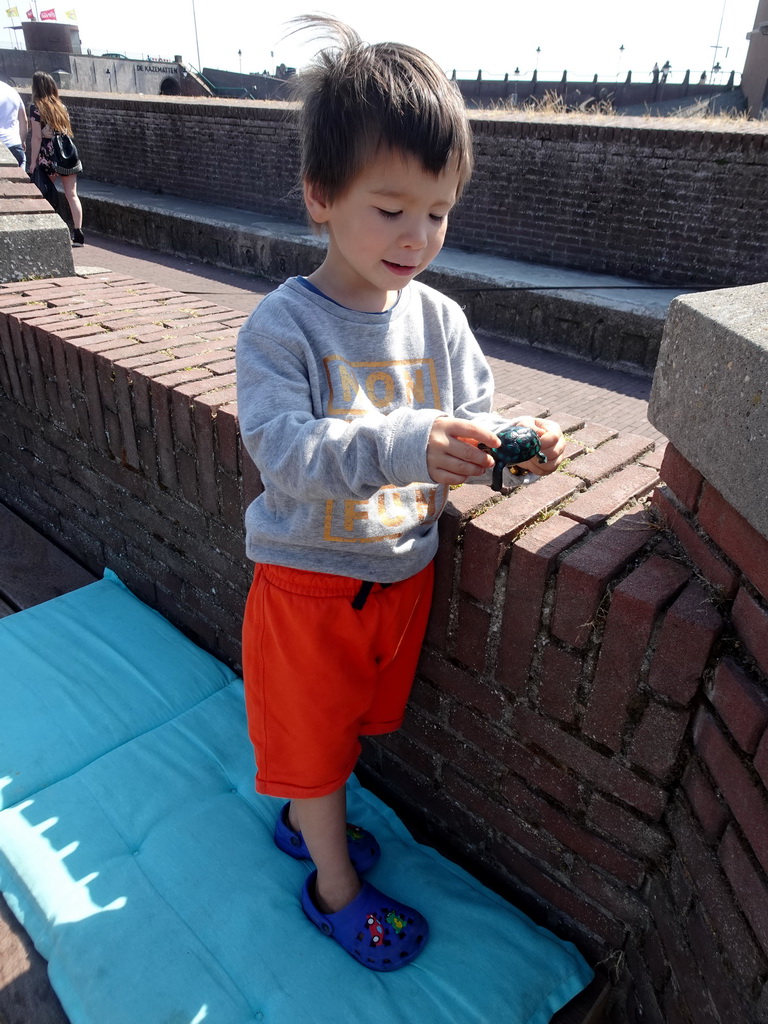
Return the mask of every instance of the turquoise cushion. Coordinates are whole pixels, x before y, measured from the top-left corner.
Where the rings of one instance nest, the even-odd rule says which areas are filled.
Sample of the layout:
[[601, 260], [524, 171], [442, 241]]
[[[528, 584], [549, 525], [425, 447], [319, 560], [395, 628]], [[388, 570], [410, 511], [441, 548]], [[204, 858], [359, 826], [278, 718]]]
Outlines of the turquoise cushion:
[[431, 939], [420, 959], [401, 971], [385, 976], [365, 970], [307, 922], [297, 895], [310, 866], [279, 853], [271, 839], [280, 802], [255, 794], [253, 754], [247, 738], [241, 683], [224, 666], [197, 648], [111, 577], [0, 622], [0, 662], [6, 670], [0, 688], [4, 712], [0, 728], [0, 785], [7, 800], [0, 816], [0, 888], [48, 962], [51, 980], [73, 1024], [250, 1024], [343, 1024], [372, 1020], [482, 1024], [498, 1019], [513, 1024], [543, 1024], [590, 980], [593, 974], [574, 947], [555, 938], [433, 850], [416, 844], [391, 810], [352, 779], [349, 788], [350, 818], [377, 834], [384, 857], [369, 876], [374, 885], [418, 907], [430, 918]]
[[[161, 615], [136, 599], [109, 569], [103, 580], [1, 620], [0, 681], [4, 706], [14, 723], [1, 722], [0, 808], [15, 803], [44, 786], [69, 775], [98, 756], [167, 721], [236, 679], [234, 672], [189, 641]], [[2, 779], [4, 767], [12, 768], [6, 780]]]

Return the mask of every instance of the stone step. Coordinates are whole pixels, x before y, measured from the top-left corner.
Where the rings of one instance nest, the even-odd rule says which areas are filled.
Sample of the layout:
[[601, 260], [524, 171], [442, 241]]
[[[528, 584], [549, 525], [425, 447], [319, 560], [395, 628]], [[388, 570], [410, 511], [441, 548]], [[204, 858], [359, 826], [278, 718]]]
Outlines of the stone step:
[[0, 606], [0, 615], [30, 607], [93, 582], [95, 577], [67, 554], [13, 513], [8, 507], [0, 503]]
[[[669, 303], [685, 289], [651, 286], [625, 278], [549, 266], [445, 248], [420, 279], [452, 296], [465, 308], [471, 327], [646, 376], [652, 376]], [[159, 251], [179, 255], [273, 280], [311, 272], [321, 260], [326, 244], [305, 225], [261, 214], [165, 195], [159, 195], [102, 182], [81, 180], [78, 190], [84, 202], [87, 229]]]

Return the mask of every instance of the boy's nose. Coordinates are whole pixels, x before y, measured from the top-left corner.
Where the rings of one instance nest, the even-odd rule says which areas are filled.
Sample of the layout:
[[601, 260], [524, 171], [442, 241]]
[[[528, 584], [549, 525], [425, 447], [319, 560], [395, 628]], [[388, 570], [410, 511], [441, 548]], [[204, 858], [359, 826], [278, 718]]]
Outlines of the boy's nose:
[[403, 248], [410, 249], [425, 249], [429, 238], [426, 225], [420, 217], [414, 217], [402, 225], [402, 229], [400, 233], [400, 244]]
[[426, 228], [419, 224], [413, 224], [408, 226], [401, 237], [401, 242], [406, 248], [419, 250], [425, 248], [428, 240]]

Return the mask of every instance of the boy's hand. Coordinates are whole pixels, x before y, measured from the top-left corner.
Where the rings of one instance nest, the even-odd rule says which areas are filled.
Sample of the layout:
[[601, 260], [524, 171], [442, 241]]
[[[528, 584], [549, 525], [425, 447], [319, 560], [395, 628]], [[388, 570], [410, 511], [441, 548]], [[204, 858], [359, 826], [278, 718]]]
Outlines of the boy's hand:
[[516, 418], [515, 423], [533, 429], [538, 435], [542, 454], [546, 456], [547, 462], [542, 464], [535, 458], [519, 465], [527, 472], [539, 475], [545, 475], [555, 471], [561, 462], [566, 443], [559, 424], [553, 420], [536, 418], [523, 416]]
[[493, 464], [493, 459], [475, 446], [479, 441], [490, 447], [497, 447], [500, 443], [498, 437], [487, 429], [468, 420], [445, 417], [436, 419], [430, 432], [427, 449], [427, 465], [431, 479], [436, 483], [449, 484], [462, 484], [470, 477], [483, 474]]

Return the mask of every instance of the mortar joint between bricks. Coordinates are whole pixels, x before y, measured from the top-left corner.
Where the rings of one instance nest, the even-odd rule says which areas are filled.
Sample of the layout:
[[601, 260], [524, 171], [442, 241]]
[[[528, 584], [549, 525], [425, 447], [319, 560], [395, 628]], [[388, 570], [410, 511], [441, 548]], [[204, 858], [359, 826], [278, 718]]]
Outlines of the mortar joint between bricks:
[[[585, 858], [571, 851], [562, 842], [557, 841], [560, 848], [559, 858], [561, 866], [550, 862], [539, 862], [541, 871], [570, 891], [576, 891], [580, 899], [617, 923], [624, 925], [611, 910], [603, 905], [587, 893], [575, 887], [572, 878], [573, 866], [578, 863], [583, 863]], [[538, 827], [520, 818], [522, 823], [527, 825], [534, 832], [541, 831]], [[522, 850], [517, 843], [513, 843], [525, 856], [531, 858], [530, 850]], [[562, 910], [553, 907], [549, 910], [557, 915], [563, 914]], [[589, 864], [590, 868], [594, 869], [593, 865]]]
[[[605, 474], [592, 481], [583, 481], [583, 490], [587, 490], [604, 482], [609, 480], [631, 466], [638, 466], [640, 456], [627, 460], [627, 461], [615, 467]], [[586, 457], [586, 452], [584, 456], [580, 456], [575, 459], [567, 460], [566, 466], [558, 467], [558, 472], [562, 470], [565, 475], [579, 478], [578, 469], [570, 473], [567, 465], [578, 465], [579, 458]]]
[[[458, 634], [458, 625], [460, 598], [460, 585], [463, 554], [462, 533], [457, 536], [454, 546], [453, 574], [448, 612], [448, 620], [446, 628], [446, 653], [453, 658], [456, 654], [456, 638]], [[461, 529], [463, 530], [463, 523]]]
[[[650, 495], [646, 495], [636, 500], [638, 512], [643, 512], [643, 522], [639, 524], [632, 523], [623, 528], [632, 531], [652, 529], [656, 533], [661, 532], [654, 526], [651, 515], [653, 507], [650, 503]], [[627, 514], [625, 508], [616, 512], [605, 521], [604, 526], [616, 526], [621, 530], [621, 522]], [[651, 548], [656, 546], [660, 538], [651, 537], [638, 554], [637, 558], [641, 561], [644, 560]]]
[[[542, 602], [540, 627], [533, 644], [533, 654], [526, 679], [524, 692], [528, 697], [529, 705], [534, 706], [538, 704], [539, 686], [542, 672], [544, 651], [553, 641], [549, 628], [554, 608], [554, 599], [557, 583], [557, 569], [555, 566], [547, 581]], [[563, 649], [572, 649], [566, 644], [557, 644]]]
[[654, 657], [667, 612], [679, 597], [682, 591], [677, 591], [670, 596], [664, 605], [660, 607], [651, 629], [647, 645], [642, 658], [638, 674], [638, 683], [634, 698], [630, 700], [627, 716], [628, 724], [636, 726], [639, 722], [639, 716], [653, 700], [669, 708], [679, 709], [680, 704], [661, 694], [656, 693], [651, 687], [648, 682], [651, 664]]
[[[654, 701], [654, 693], [647, 684], [647, 678], [651, 660], [651, 655], [647, 649], [644, 655], [639, 674], [636, 688], [627, 701], [626, 709], [622, 731], [620, 752], [631, 764], [630, 752], [636, 733], [645, 713]], [[633, 771], [637, 772], [637, 767], [633, 765]], [[667, 706], [674, 707], [671, 701]]]
[[[693, 725], [695, 715], [691, 714], [674, 761], [667, 771], [662, 781], [665, 790], [670, 794], [682, 789], [682, 779], [687, 767], [696, 758], [693, 740]], [[633, 763], [632, 768], [633, 773], [654, 785], [658, 785], [660, 780]], [[761, 784], [755, 772], [754, 780]], [[675, 707], [671, 703], [665, 706]]]
[[[580, 625], [589, 628], [589, 637], [586, 647], [582, 649], [584, 653], [584, 662], [588, 660], [593, 670], [599, 656], [602, 645], [606, 622], [613, 593], [616, 588], [629, 573], [624, 573], [609, 581], [591, 618]], [[584, 693], [585, 702], [589, 693]], [[593, 672], [588, 677], [591, 682]]]
[[509, 554], [508, 551], [497, 573], [495, 581], [494, 592], [490, 607], [490, 619], [487, 637], [487, 644], [484, 676], [490, 680], [492, 685], [495, 678], [496, 663], [500, 641], [508, 573]]
[[[675, 791], [680, 777], [691, 756], [691, 749], [684, 740], [681, 744], [681, 750], [674, 765], [679, 769], [673, 775], [672, 768], [663, 782], [651, 772], [642, 766], [635, 763], [626, 754], [621, 751], [617, 753], [611, 752], [615, 761], [634, 775], [638, 779], [656, 788], [661, 783], [668, 796]], [[689, 735], [692, 728], [692, 721], [688, 724], [687, 735]]]
[[[721, 794], [720, 787], [714, 777], [703, 757], [699, 756], [691, 740], [688, 761], [695, 760], [703, 773], [705, 774], [716, 793]], [[756, 769], [752, 759], [742, 759], [742, 766], [752, 784], [761, 792], [764, 788], [764, 784]], [[704, 708], [715, 721], [718, 729], [725, 736], [730, 736], [730, 731], [718, 712], [708, 699], [705, 705], [700, 705], [698, 711]], [[692, 715], [686, 738], [691, 738], [696, 715]], [[733, 747], [733, 743], [729, 740], [729, 744]]]
[[576, 714], [575, 721], [579, 729], [583, 728], [584, 720], [588, 704], [588, 698], [593, 686], [594, 677], [602, 643], [602, 629], [597, 643], [589, 644], [582, 657], [582, 667], [579, 682], [576, 693]]
[[[698, 566], [687, 553], [682, 542], [669, 523], [661, 509], [653, 505], [648, 505], [649, 522], [653, 529], [663, 533], [665, 539], [673, 550], [668, 556], [691, 570], [692, 576], [707, 594], [710, 602], [719, 612], [730, 608], [733, 600], [728, 597], [722, 585], [716, 584], [709, 580]], [[740, 577], [740, 585], [751, 592], [753, 597], [762, 600], [761, 596], [744, 577], [740, 570], [711, 539], [695, 519], [692, 519], [681, 505], [678, 510], [694, 528], [709, 550], [715, 554]], [[670, 491], [670, 496], [677, 505], [676, 497]]]
[[[712, 648], [708, 662], [701, 677], [701, 690], [711, 704], [711, 693], [713, 689], [713, 682], [716, 669], [724, 659], [728, 658], [735, 662], [758, 686], [765, 675], [736, 633], [730, 634], [727, 629], [717, 639]], [[677, 706], [672, 702], [673, 707]]]

